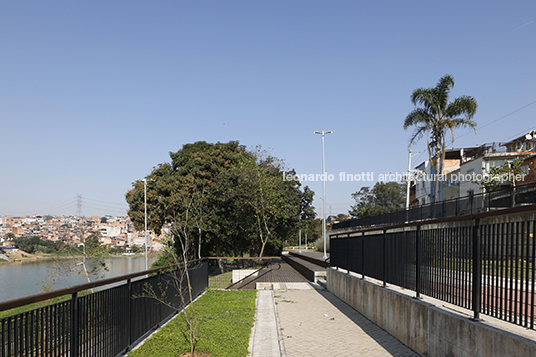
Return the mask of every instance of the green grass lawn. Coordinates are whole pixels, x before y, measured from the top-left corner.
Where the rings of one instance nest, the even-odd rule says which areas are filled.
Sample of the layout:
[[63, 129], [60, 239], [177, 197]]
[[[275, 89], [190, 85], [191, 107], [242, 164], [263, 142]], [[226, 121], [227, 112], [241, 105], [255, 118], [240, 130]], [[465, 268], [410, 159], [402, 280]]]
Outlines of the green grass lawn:
[[[254, 321], [256, 290], [225, 291], [219, 290], [209, 290], [193, 304], [199, 317], [199, 324], [197, 336], [196, 351], [210, 354], [214, 357], [222, 356], [235, 357], [248, 355], [249, 338]], [[183, 333], [187, 333], [186, 324], [181, 313], [155, 334], [136, 350], [129, 353], [129, 357], [177, 357], [182, 353], [190, 352], [190, 345]]]
[[232, 271], [228, 271], [228, 272], [212, 276], [209, 276], [209, 289], [225, 289], [229, 287], [232, 283]]

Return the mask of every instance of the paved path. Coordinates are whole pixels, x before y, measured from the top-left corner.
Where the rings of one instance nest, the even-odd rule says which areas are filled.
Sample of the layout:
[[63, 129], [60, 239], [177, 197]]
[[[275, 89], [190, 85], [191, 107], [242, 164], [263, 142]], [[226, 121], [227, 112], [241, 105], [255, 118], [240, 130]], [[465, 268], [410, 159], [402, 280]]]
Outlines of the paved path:
[[316, 357], [329, 356], [418, 356], [417, 354], [385, 331], [374, 324], [328, 291], [313, 288], [313, 284], [301, 283], [274, 284], [274, 290], [258, 290], [258, 304], [275, 304], [275, 314], [272, 321], [268, 324], [262, 317], [263, 313], [259, 308], [255, 330], [262, 325], [264, 329], [271, 328], [272, 339], [277, 333], [281, 343], [270, 342], [265, 344], [252, 340], [252, 357], [263, 356], [283, 356], [287, 357], [310, 356]]
[[257, 284], [266, 282], [270, 283], [277, 282], [281, 283], [284, 282], [290, 283], [291, 282], [300, 282], [305, 283], [309, 280], [301, 274], [295, 269], [285, 262], [280, 258], [274, 258], [262, 269], [254, 276], [249, 277], [237, 283], [231, 285], [228, 289], [256, 289]]
[[276, 311], [274, 303], [274, 295], [272, 290], [260, 290], [257, 292], [256, 309], [256, 320], [251, 339], [250, 345], [256, 346], [255, 347], [252, 352], [252, 357], [277, 357], [281, 356], [280, 338], [279, 337], [277, 328], [273, 328], [277, 325]]

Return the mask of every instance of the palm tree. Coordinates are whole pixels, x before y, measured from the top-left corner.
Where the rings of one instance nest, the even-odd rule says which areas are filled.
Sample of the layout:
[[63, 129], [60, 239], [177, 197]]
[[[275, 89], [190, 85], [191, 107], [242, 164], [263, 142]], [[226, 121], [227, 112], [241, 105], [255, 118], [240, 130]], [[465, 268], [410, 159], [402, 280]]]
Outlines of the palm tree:
[[452, 143], [454, 142], [454, 128], [469, 127], [476, 131], [477, 124], [472, 119], [476, 112], [478, 106], [476, 101], [473, 97], [464, 95], [457, 98], [449, 104], [449, 93], [454, 85], [454, 78], [448, 74], [442, 77], [434, 88], [419, 88], [413, 91], [410, 99], [416, 108], [406, 116], [404, 123], [404, 130], [411, 126], [415, 126], [415, 130], [410, 139], [410, 145], [421, 139], [425, 134], [427, 138], [427, 147], [430, 159], [436, 157], [436, 167], [434, 203], [437, 202], [439, 190], [439, 175], [442, 175], [445, 156], [446, 132], [450, 131]]

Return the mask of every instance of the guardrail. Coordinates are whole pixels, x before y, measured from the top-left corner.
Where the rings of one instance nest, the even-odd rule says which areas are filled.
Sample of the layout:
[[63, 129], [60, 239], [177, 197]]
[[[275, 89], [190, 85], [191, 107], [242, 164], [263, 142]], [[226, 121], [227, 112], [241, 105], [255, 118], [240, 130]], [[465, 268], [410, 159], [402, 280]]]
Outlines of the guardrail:
[[409, 222], [454, 217], [495, 211], [507, 209], [514, 207], [536, 204], [536, 186], [533, 184], [526, 184], [512, 188], [486, 193], [477, 194], [420, 206], [418, 207], [372, 216], [352, 219], [333, 224], [333, 229], [339, 229], [353, 227], [381, 226]]
[[[534, 330], [536, 292], [536, 205], [508, 210], [434, 221], [416, 222], [387, 227], [333, 232], [330, 243], [330, 254], [332, 266], [383, 281], [384, 286], [388, 283], [415, 291], [417, 299], [422, 294], [448, 302], [473, 311], [473, 318], [478, 320], [480, 312]], [[531, 213], [533, 217], [527, 218], [526, 213]], [[508, 219], [498, 219], [507, 215]], [[514, 216], [520, 212], [526, 214]]]
[[[189, 295], [181, 297], [188, 286], [183, 276], [175, 267], [169, 266], [94, 282], [0, 303], [0, 311], [6, 310], [67, 295], [72, 296], [67, 300], [4, 318], [0, 320], [0, 357], [25, 356], [115, 356], [129, 349], [134, 342], [156, 327], [190, 302]], [[194, 297], [203, 292], [208, 286], [208, 262], [204, 259], [190, 262], [194, 265], [189, 268], [190, 286]], [[78, 294], [89, 289], [119, 283], [123, 284], [85, 295]], [[157, 299], [146, 295], [146, 285], [158, 294], [163, 294]], [[161, 290], [166, 286], [173, 288]], [[148, 277], [132, 280], [144, 276]]]

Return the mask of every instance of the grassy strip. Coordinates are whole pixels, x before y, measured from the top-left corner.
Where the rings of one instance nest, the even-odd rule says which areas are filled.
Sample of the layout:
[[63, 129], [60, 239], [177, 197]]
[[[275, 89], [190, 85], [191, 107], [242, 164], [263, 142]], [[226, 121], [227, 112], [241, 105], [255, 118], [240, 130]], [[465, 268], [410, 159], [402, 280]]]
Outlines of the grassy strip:
[[[199, 319], [197, 338], [196, 351], [209, 354], [213, 357], [236, 357], [248, 355], [249, 338], [254, 321], [256, 290], [231, 291], [209, 290], [194, 303]], [[139, 348], [129, 353], [129, 357], [176, 357], [191, 350], [184, 334], [188, 332], [182, 313], [149, 339]]]
[[232, 271], [230, 271], [225, 273], [212, 276], [209, 276], [209, 289], [227, 289], [232, 283]]

